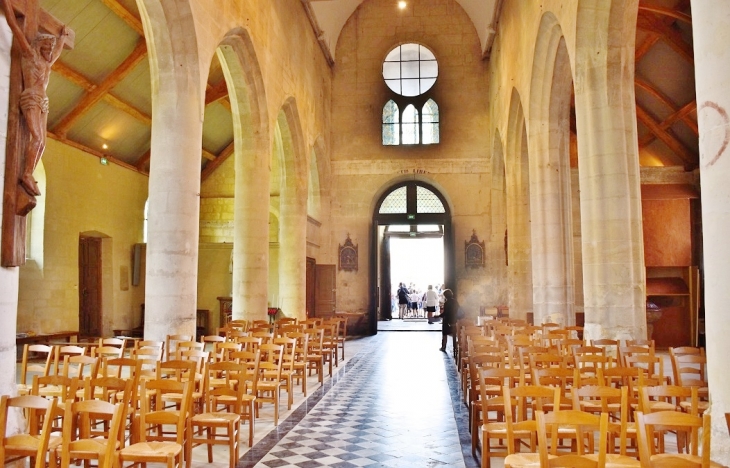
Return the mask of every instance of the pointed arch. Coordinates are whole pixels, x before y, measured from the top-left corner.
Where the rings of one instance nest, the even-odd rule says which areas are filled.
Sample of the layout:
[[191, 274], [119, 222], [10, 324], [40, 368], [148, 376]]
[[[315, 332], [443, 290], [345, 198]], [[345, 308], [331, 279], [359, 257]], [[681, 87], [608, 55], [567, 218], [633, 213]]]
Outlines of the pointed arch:
[[268, 204], [260, 204], [261, 199], [267, 199], [270, 191], [269, 162], [269, 120], [265, 88], [258, 58], [249, 32], [243, 28], [235, 28], [227, 33], [216, 50], [225, 78], [230, 100], [233, 119], [235, 183], [233, 205], [234, 217], [232, 318], [237, 319], [257, 319], [262, 317], [245, 316], [246, 312], [253, 315], [258, 310], [262, 315], [267, 306], [267, 290], [269, 242], [268, 232], [259, 228], [269, 223]]
[[280, 201], [279, 260], [278, 264], [279, 306], [286, 316], [303, 319], [306, 315], [306, 274], [307, 180], [308, 160], [305, 153], [300, 119], [295, 99], [290, 97], [284, 103], [277, 117], [276, 125], [281, 137], [281, 186]]
[[521, 98], [517, 90], [513, 88], [511, 96], [505, 150], [507, 193], [506, 203], [508, 226], [508, 254], [509, 299], [510, 315], [524, 320], [533, 311], [532, 282], [530, 211], [529, 162], [525, 119]]
[[572, 75], [569, 55], [561, 26], [552, 12], [546, 12], [542, 16], [535, 47], [530, 95], [530, 125], [529, 140], [532, 156], [530, 160], [531, 186], [531, 219], [534, 323], [541, 323], [545, 321], [558, 322], [568, 325], [575, 325], [575, 299], [570, 156], [569, 152], [572, 85]]

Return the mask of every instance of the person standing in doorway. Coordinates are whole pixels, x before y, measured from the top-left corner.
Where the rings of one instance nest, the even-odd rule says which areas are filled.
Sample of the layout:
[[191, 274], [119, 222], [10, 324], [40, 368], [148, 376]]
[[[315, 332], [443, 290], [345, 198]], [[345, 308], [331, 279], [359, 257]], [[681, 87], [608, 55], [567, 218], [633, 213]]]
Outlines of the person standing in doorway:
[[409, 302], [409, 295], [408, 291], [405, 287], [405, 283], [399, 283], [399, 288], [397, 292], [398, 300], [399, 314], [399, 318], [402, 319], [405, 317]]
[[432, 285], [429, 285], [425, 294], [425, 306], [427, 314], [428, 322], [430, 324], [434, 323], [433, 320], [433, 315], [436, 311], [436, 307], [438, 303], [439, 298], [437, 292], [434, 290]]
[[445, 289], [442, 294], [446, 300], [441, 313], [438, 317], [442, 318], [442, 343], [439, 351], [446, 352], [447, 339], [450, 334], [452, 337], [452, 343], [456, 344], [453, 336], [454, 330], [454, 325], [456, 321], [457, 312], [459, 308], [459, 303], [455, 298], [453, 292], [449, 289]]

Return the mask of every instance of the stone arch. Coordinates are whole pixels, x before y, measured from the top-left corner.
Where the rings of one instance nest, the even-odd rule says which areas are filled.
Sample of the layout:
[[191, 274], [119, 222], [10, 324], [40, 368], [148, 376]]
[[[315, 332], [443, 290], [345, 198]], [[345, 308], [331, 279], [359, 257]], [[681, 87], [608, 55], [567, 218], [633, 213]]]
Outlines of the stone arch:
[[530, 96], [530, 117], [529, 140], [531, 151], [530, 165], [531, 183], [530, 187], [534, 321], [539, 324], [548, 321], [575, 325], [575, 300], [571, 190], [570, 151], [570, 112], [572, 89], [572, 75], [569, 55], [561, 27], [556, 17], [549, 11], [542, 16], [535, 47]]
[[232, 318], [237, 319], [259, 318], [266, 311], [268, 292], [267, 283], [269, 263], [269, 232], [261, 227], [269, 224], [269, 203], [262, 204], [261, 200], [268, 199], [270, 189], [269, 164], [269, 120], [265, 89], [259, 62], [249, 32], [242, 28], [235, 28], [227, 33], [216, 50], [224, 75], [229, 94], [233, 118], [235, 183], [234, 194], [234, 221], [232, 307]]
[[574, 62], [576, 125], [578, 140], [578, 158], [581, 195], [580, 200], [585, 322], [585, 337], [589, 339], [605, 338], [628, 339], [646, 337], [646, 295], [637, 129], [635, 113], [634, 70], [635, 35], [639, 0], [579, 0], [577, 12], [576, 43]]
[[532, 278], [530, 210], [529, 162], [525, 118], [520, 95], [514, 87], [511, 95], [505, 149], [505, 162], [507, 195], [506, 199], [508, 242], [508, 271], [510, 316], [524, 320], [533, 309], [532, 288]]
[[146, 309], [156, 312], [145, 316], [145, 338], [159, 340], [168, 334], [175, 333], [194, 335], [196, 327], [200, 176], [200, 149], [202, 142], [202, 120], [206, 74], [200, 70], [200, 54], [193, 12], [189, 0], [137, 0], [147, 42], [152, 86], [152, 124], [149, 190], [149, 209], [145, 299]]
[[307, 216], [306, 211], [307, 189], [307, 159], [304, 148], [301, 125], [295, 98], [289, 98], [284, 103], [277, 117], [276, 126], [281, 136], [281, 177], [279, 247], [278, 304], [274, 304], [282, 309], [284, 315], [302, 319], [306, 318], [306, 238]]

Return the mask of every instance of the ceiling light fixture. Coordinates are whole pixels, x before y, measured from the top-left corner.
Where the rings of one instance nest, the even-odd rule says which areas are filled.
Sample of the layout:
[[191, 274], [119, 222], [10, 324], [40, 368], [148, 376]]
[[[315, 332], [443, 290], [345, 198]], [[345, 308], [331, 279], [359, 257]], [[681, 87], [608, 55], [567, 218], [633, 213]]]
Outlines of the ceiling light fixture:
[[108, 150], [108, 146], [105, 142], [103, 145], [102, 143], [102, 149], [106, 150], [107, 148]]
[[404, 10], [407, 6], [407, 2], [403, 0], [402, 0], [398, 2], [398, 8], [402, 10]]

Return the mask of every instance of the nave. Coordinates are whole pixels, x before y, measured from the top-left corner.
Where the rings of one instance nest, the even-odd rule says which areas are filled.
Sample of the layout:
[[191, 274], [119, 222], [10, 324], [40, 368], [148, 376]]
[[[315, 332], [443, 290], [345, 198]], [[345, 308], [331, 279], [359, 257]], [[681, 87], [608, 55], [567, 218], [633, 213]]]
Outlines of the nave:
[[[439, 352], [441, 333], [416, 333], [382, 332], [377, 335], [347, 342], [348, 359], [321, 388], [314, 392], [280, 424], [257, 442], [240, 460], [238, 467], [312, 467], [325, 466], [348, 467], [475, 467], [479, 464], [471, 457], [467, 413], [459, 394], [459, 381], [451, 354]], [[205, 466], [203, 449], [196, 458], [195, 466]]]

